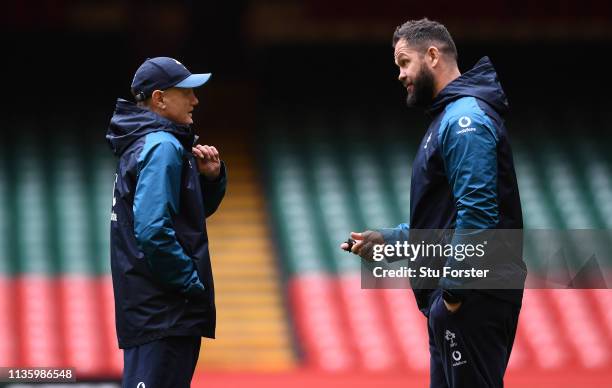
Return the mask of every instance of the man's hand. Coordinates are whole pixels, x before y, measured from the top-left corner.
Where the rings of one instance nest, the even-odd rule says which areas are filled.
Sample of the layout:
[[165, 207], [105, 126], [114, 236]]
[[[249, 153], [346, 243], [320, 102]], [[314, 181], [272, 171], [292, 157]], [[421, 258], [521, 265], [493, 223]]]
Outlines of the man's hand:
[[[374, 245], [383, 244], [385, 243], [382, 234], [378, 232], [370, 230], [359, 233], [355, 232], [351, 232], [351, 238], [357, 241], [351, 248], [351, 252], [356, 254], [366, 260], [371, 261], [373, 256]], [[344, 250], [348, 250], [349, 244], [345, 242], [340, 245], [340, 248]]]
[[455, 313], [461, 306], [462, 302], [450, 303], [449, 303], [444, 300], [443, 301], [443, 302], [447, 310], [451, 313]]
[[210, 180], [215, 180], [219, 176], [220, 172], [221, 163], [219, 153], [214, 146], [202, 145], [197, 145], [192, 148], [192, 153], [196, 158], [197, 162], [197, 166], [200, 173]]

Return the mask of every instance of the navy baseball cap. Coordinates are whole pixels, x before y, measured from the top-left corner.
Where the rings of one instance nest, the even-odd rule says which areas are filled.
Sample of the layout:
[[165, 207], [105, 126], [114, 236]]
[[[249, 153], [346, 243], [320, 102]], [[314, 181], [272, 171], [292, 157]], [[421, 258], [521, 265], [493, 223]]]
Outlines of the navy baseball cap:
[[157, 57], [153, 58], [149, 58], [140, 66], [136, 72], [131, 86], [131, 90], [137, 102], [143, 101], [149, 98], [154, 90], [164, 90], [172, 87], [183, 88], [193, 88], [201, 86], [208, 81], [211, 75], [210, 73], [193, 74], [181, 63], [173, 58], [165, 57]]

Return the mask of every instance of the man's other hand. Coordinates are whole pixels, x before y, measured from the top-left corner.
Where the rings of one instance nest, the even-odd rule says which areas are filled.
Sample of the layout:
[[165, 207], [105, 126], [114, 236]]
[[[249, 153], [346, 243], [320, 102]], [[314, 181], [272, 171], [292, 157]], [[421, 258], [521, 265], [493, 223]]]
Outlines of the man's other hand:
[[450, 313], [454, 313], [460, 309], [462, 302], [450, 303], [449, 303], [444, 300], [443, 301], [443, 302], [446, 308]]

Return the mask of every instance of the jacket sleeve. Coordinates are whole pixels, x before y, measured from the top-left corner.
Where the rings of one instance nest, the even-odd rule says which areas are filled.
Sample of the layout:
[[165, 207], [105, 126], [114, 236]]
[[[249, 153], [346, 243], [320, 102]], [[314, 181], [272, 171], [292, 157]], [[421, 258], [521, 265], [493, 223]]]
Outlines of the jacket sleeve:
[[154, 276], [167, 286], [180, 292], [189, 297], [198, 297], [204, 295], [204, 286], [200, 280], [194, 264], [191, 258], [187, 256], [176, 238], [173, 222], [173, 218], [178, 212], [179, 208], [180, 188], [182, 165], [182, 150], [180, 146], [169, 141], [163, 140], [159, 141], [146, 142], [138, 160], [138, 179], [133, 206], [134, 220], [134, 229], [136, 240], [146, 259]]
[[488, 124], [484, 118], [463, 116], [458, 120], [451, 120], [447, 128], [443, 129], [440, 134], [440, 147], [445, 170], [452, 192], [457, 210], [456, 229], [486, 229], [495, 227], [498, 222], [499, 213], [497, 199], [497, 138], [493, 128]]
[[227, 176], [225, 163], [221, 161], [221, 166], [220, 175], [213, 181], [207, 179], [204, 175], [200, 175], [200, 183], [202, 191], [202, 195], [205, 211], [205, 216], [208, 217], [212, 215], [216, 211], [225, 195], [227, 184]]
[[[481, 115], [470, 115], [455, 119], [451, 119], [446, 127], [441, 129], [439, 136], [440, 149], [446, 174], [452, 193], [457, 211], [455, 230], [452, 240], [453, 245], [464, 244], [477, 242], [486, 234], [486, 230], [496, 227], [499, 217], [499, 211], [497, 197], [497, 137], [494, 127], [486, 117]], [[469, 264], [452, 257], [447, 259], [446, 265], [454, 269], [466, 269]], [[446, 277], [441, 279], [441, 288], [454, 288], [461, 285], [459, 280]]]

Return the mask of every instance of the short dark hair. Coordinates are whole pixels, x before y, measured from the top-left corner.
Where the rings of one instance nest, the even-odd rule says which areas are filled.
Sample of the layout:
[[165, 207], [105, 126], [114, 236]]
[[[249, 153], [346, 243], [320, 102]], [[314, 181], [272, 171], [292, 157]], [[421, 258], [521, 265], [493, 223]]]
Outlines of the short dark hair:
[[445, 26], [438, 22], [424, 18], [419, 20], [410, 20], [397, 27], [393, 35], [392, 45], [394, 48], [399, 40], [404, 39], [408, 43], [424, 50], [435, 42], [439, 45], [436, 45], [441, 52], [451, 55], [456, 61], [458, 57], [456, 46], [450, 34]]

